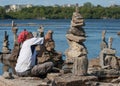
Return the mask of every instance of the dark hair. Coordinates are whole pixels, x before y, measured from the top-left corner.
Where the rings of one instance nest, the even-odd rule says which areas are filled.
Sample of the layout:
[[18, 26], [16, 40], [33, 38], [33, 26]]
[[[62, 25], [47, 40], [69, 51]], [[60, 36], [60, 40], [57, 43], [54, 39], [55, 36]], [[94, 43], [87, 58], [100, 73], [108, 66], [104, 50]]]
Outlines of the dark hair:
[[27, 36], [26, 34], [26, 39], [32, 38], [33, 36], [32, 32], [28, 32]]

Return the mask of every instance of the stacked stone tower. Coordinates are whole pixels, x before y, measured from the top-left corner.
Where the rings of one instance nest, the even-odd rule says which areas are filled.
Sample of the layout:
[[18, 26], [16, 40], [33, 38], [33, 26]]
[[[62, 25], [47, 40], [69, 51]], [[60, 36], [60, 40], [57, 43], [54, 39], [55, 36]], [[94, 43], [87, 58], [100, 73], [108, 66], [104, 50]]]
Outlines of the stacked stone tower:
[[102, 51], [103, 49], [108, 47], [107, 43], [105, 39], [105, 37], [106, 31], [104, 29], [102, 32], [102, 41], [100, 46]]
[[41, 25], [38, 30], [39, 34], [40, 37], [44, 37], [44, 29], [42, 25]]
[[[78, 75], [85, 75], [87, 74], [88, 64], [87, 54], [87, 50], [83, 42], [86, 40], [86, 37], [84, 29], [81, 27], [84, 26], [84, 20], [80, 13], [79, 12], [78, 7], [78, 3], [76, 6], [76, 10], [73, 14], [70, 28], [67, 34], [66, 33], [67, 42], [68, 40], [69, 47], [66, 51], [65, 53], [66, 55], [66, 61], [67, 67], [71, 67], [70, 66], [72, 67], [72, 69], [73, 74]], [[72, 66], [71, 65], [72, 64]]]
[[5, 31], [3, 43], [2, 53], [6, 54], [10, 53], [10, 50], [8, 46], [9, 46], [8, 36], [9, 37], [7, 34], [7, 31]]
[[12, 21], [12, 29], [14, 41], [13, 48], [11, 54], [9, 58], [9, 60], [14, 61], [16, 61], [17, 60], [20, 48], [20, 45], [18, 44], [17, 37], [18, 37], [17, 34], [18, 31], [17, 24], [16, 25], [14, 21]]
[[102, 69], [115, 69], [119, 70], [120, 69], [119, 66], [118, 59], [116, 55], [114, 54], [116, 54], [116, 50], [113, 48], [112, 47], [113, 38], [111, 37], [109, 37], [108, 42], [108, 44], [105, 40], [105, 35], [106, 31], [103, 31], [102, 33], [102, 37], [101, 50], [99, 57], [100, 61], [100, 65]]
[[[55, 33], [51, 30], [48, 30], [46, 34], [51, 38], [46, 42], [45, 41], [45, 46], [39, 46], [39, 44], [36, 48], [36, 49], [38, 52], [38, 56], [37, 60], [38, 58], [38, 63], [40, 63], [40, 64], [45, 62], [48, 61], [52, 61], [54, 63], [54, 67], [61, 68], [62, 68], [63, 61], [62, 58], [62, 53], [61, 52], [57, 52], [55, 49], [55, 42], [53, 38], [53, 33]], [[40, 37], [44, 37], [47, 35], [44, 36], [44, 30], [43, 26], [40, 26], [39, 30], [38, 28], [39, 36]]]
[[15, 47], [18, 43], [17, 41], [17, 37], [18, 27], [17, 29], [16, 25], [14, 21], [12, 21], [12, 30], [14, 38], [14, 45]]

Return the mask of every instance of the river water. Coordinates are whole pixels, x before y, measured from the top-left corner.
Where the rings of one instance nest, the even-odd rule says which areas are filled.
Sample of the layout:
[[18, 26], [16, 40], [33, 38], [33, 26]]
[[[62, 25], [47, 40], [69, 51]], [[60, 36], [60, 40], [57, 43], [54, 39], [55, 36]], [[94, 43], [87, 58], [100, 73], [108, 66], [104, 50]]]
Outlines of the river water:
[[[86, 33], [87, 39], [84, 43], [87, 48], [88, 52], [88, 59], [94, 58], [98, 57], [100, 51], [101, 35], [103, 30], [105, 30], [107, 31], [106, 36], [106, 40], [107, 42], [109, 37], [113, 37], [113, 43], [112, 47], [116, 49], [117, 53], [115, 54], [118, 56], [120, 56], [120, 38], [117, 34], [118, 31], [120, 31], [120, 19], [86, 19], [85, 22], [85, 26], [83, 27]], [[56, 44], [56, 48], [54, 48], [58, 51], [61, 51], [63, 54], [63, 59], [65, 59], [66, 58], [64, 54], [65, 50], [69, 47], [65, 36], [67, 32], [70, 27], [70, 23], [71, 21], [70, 19], [64, 20], [66, 19], [58, 19], [38, 20], [30, 19], [28, 20], [14, 20], [18, 25], [21, 24], [36, 24], [36, 26], [18, 26], [18, 35], [23, 29], [27, 29], [29, 31], [36, 32], [40, 25], [42, 25], [44, 26], [44, 30], [45, 34], [48, 30], [52, 30], [54, 31], [53, 38]], [[11, 26], [0, 26], [0, 52], [2, 49], [2, 47], [4, 35], [4, 31], [8, 31], [7, 32], [9, 36], [9, 48], [12, 49], [13, 45], [13, 35], [11, 30]], [[12, 20], [0, 20], [0, 24], [11, 24]], [[0, 76], [3, 72], [3, 65], [4, 64], [0, 63]]]

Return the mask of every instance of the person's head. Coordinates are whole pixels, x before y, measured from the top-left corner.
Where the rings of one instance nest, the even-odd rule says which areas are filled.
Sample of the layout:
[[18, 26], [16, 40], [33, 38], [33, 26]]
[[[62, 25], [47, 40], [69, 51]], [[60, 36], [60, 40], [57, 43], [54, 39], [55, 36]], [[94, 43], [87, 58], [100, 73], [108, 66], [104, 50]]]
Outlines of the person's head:
[[26, 39], [34, 38], [33, 37], [33, 36], [32, 32], [28, 32], [27, 36], [26, 34]]
[[19, 44], [23, 43], [26, 39], [26, 35], [29, 33], [25, 28], [24, 31], [20, 32], [19, 36], [18, 34], [18, 39], [17, 40]]

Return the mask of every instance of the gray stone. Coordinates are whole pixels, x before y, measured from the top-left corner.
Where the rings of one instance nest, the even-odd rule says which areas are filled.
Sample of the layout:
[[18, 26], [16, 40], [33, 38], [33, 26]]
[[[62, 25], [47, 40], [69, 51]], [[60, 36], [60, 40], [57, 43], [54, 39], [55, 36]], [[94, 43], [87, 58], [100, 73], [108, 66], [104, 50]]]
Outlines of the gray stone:
[[70, 47], [66, 50], [65, 55], [67, 56], [66, 61], [67, 62], [72, 62], [73, 64], [73, 59], [76, 57], [81, 57], [79, 56], [87, 55], [87, 53], [88, 53], [86, 48], [82, 43], [82, 45], [73, 41], [69, 41], [69, 45]]
[[48, 79], [53, 81], [55, 78], [61, 76], [61, 74], [59, 73], [48, 73], [47, 76]]
[[10, 54], [2, 54], [3, 61], [4, 60], [10, 60], [10, 58], [8, 58], [12, 55]]
[[76, 36], [72, 34], [66, 34], [66, 38], [72, 41], [79, 42], [83, 42], [87, 39], [86, 38], [85, 36]]
[[[78, 20], [80, 21], [75, 22], [71, 21], [71, 26], [73, 27], [77, 27], [85, 25], [84, 24], [83, 20]], [[77, 19], [73, 20], [75, 21]]]
[[95, 76], [77, 76], [70, 74], [65, 74], [61, 76], [55, 78], [55, 83], [56, 81], [57, 86], [87, 86], [86, 83], [90, 81], [96, 81], [99, 79]]
[[49, 85], [48, 81], [40, 79], [41, 78], [31, 77], [17, 77], [14, 79], [3, 79], [5, 78], [0, 76], [0, 86], [49, 86]]
[[42, 25], [41, 25], [38, 30], [39, 34], [40, 37], [44, 37], [44, 29]]
[[115, 53], [116, 51], [112, 49], [106, 48], [104, 48], [100, 53], [99, 58], [100, 56], [100, 64], [102, 68], [106, 68], [111, 69], [112, 68], [113, 69], [117, 69], [118, 71], [119, 67], [119, 63], [116, 56], [115, 57]]
[[93, 70], [91, 73], [91, 74], [99, 77], [100, 78], [106, 79], [106, 80], [111, 78], [111, 79], [119, 77], [120, 75], [119, 71], [112, 69], [107, 70], [109, 69], [101, 69], [99, 70]]
[[34, 37], [38, 37], [38, 33], [36, 32], [32, 32], [32, 33]]
[[14, 40], [14, 47], [17, 43], [18, 45], [17, 36], [18, 28], [16, 27], [12, 27], [13, 36]]
[[6, 54], [10, 53], [10, 50], [8, 46], [9, 46], [8, 36], [9, 37], [7, 34], [7, 31], [5, 31], [3, 43], [2, 53]]
[[12, 73], [8, 72], [4, 72], [2, 76], [6, 79], [13, 79], [14, 77], [13, 78]]
[[111, 82], [114, 83], [119, 83], [120, 81], [120, 77], [117, 78], [112, 80]]
[[83, 28], [81, 28], [71, 27], [69, 30], [68, 34], [72, 34], [78, 36], [85, 36], [85, 32]]
[[3, 58], [2, 54], [0, 54], [0, 60], [4, 59]]
[[53, 62], [55, 67], [60, 68], [62, 68], [63, 61], [62, 57], [62, 53], [61, 52], [57, 52], [55, 49], [55, 43], [52, 36], [53, 35], [53, 31], [51, 30], [50, 29], [47, 33], [47, 34], [50, 38], [47, 42], [46, 41], [44, 46], [37, 46], [36, 49], [38, 53], [38, 58], [37, 56], [38, 62], [39, 63], [43, 63], [47, 61], [52, 61]]
[[86, 86], [120, 86], [118, 84], [114, 84], [109, 82], [97, 82], [93, 81], [91, 82], [92, 81], [88, 82], [87, 81]]
[[74, 58], [73, 70], [72, 71], [74, 75], [87, 75], [88, 65], [88, 61], [87, 56], [80, 56], [82, 57], [78, 57]]
[[100, 46], [102, 51], [103, 49], [108, 47], [107, 43], [105, 39], [105, 37], [106, 31], [104, 29], [102, 32], [102, 41]]
[[72, 40], [69, 44], [70, 46], [66, 52], [65, 53], [68, 58], [71, 57], [75, 58], [73, 57], [79, 57], [87, 54], [88, 53], [86, 48], [82, 43], [80, 46], [80, 44], [73, 41]]
[[111, 37], [109, 37], [108, 44], [108, 48], [111, 49], [112, 47], [113, 38]]
[[103, 50], [104, 54], [108, 54], [115, 55], [116, 54], [116, 50], [107, 48], [104, 48]]

